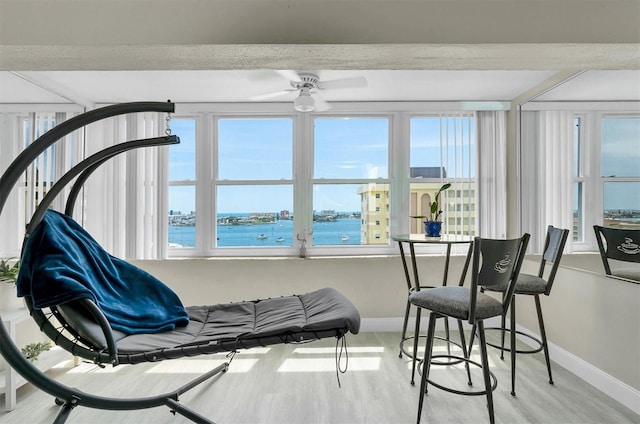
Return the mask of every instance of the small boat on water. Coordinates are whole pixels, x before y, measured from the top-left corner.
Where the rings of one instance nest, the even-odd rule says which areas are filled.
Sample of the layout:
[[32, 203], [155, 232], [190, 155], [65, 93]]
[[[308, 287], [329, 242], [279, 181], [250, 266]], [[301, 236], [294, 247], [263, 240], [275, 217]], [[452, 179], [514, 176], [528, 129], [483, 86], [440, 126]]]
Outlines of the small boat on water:
[[284, 238], [282, 237], [278, 237], [276, 240], [276, 242], [284, 242]]
[[341, 240], [343, 241], [347, 241], [349, 240], [349, 236], [345, 235], [342, 235]]
[[267, 239], [267, 236], [264, 234], [259, 234], [261, 235], [257, 236], [257, 239], [262, 240]]

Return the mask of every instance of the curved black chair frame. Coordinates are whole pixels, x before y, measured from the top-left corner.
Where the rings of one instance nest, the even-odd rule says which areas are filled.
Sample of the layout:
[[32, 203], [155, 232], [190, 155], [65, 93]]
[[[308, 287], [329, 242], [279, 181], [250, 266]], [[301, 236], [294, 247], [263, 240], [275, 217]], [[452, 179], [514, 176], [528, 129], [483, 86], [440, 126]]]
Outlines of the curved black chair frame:
[[[208, 344], [157, 349], [152, 351], [126, 354], [119, 353], [110, 324], [98, 306], [88, 299], [73, 301], [73, 308], [80, 308], [92, 323], [97, 324], [104, 336], [105, 346], [101, 347], [81, 335], [82, 330], [75, 329], [68, 320], [68, 315], [58, 307], [52, 306], [47, 311], [35, 308], [31, 296], [25, 296], [25, 302], [32, 317], [42, 332], [53, 341], [71, 354], [100, 365], [126, 363], [132, 364], [219, 352], [230, 352], [228, 361], [207, 372], [173, 391], [148, 397], [134, 398], [114, 398], [95, 395], [62, 384], [44, 374], [28, 361], [11, 339], [4, 326], [0, 324], [0, 352], [8, 365], [39, 389], [55, 397], [56, 403], [63, 406], [53, 423], [57, 424], [65, 422], [73, 408], [77, 406], [107, 410], [135, 410], [166, 406], [175, 414], [179, 414], [196, 423], [213, 423], [209, 419], [179, 403], [179, 396], [203, 382], [227, 370], [234, 353], [240, 349], [279, 343], [298, 343], [336, 336], [339, 342], [349, 328], [325, 328], [241, 339], [229, 339], [212, 341]], [[108, 106], [79, 115], [58, 125], [33, 142], [12, 162], [0, 179], [0, 213], [6, 203], [8, 197], [19, 178], [38, 155], [64, 136], [93, 122], [119, 115], [142, 112], [174, 113], [174, 104], [170, 102], [135, 102]], [[78, 195], [84, 183], [94, 170], [116, 155], [137, 148], [179, 143], [178, 137], [168, 134], [160, 137], [124, 142], [105, 149], [83, 160], [64, 174], [50, 189], [36, 210], [26, 229], [25, 241], [41, 221], [53, 199], [70, 183], [76, 179], [67, 198], [65, 213], [71, 215]]]
[[[0, 352], [10, 366], [36, 387], [55, 397], [57, 402], [63, 406], [54, 423], [64, 423], [73, 408], [77, 406], [109, 410], [134, 410], [165, 406], [195, 422], [210, 423], [208, 419], [178, 403], [178, 396], [203, 381], [227, 369], [228, 363], [222, 365], [186, 385], [171, 392], [144, 398], [119, 399], [93, 395], [64, 385], [44, 374], [28, 361], [13, 342], [4, 326], [0, 325]], [[145, 112], [174, 112], [174, 104], [169, 102], [134, 102], [109, 106], [82, 114], [61, 123], [29, 145], [12, 163], [0, 179], [0, 212], [2, 211], [9, 195], [20, 176], [41, 153], [57, 141], [72, 132], [91, 123], [111, 117], [130, 113]], [[53, 326], [44, 312], [33, 308], [28, 296], [25, 301], [32, 316], [42, 331], [56, 343], [73, 354], [97, 363], [116, 363], [115, 355], [117, 351], [111, 330], [106, 319], [93, 303], [89, 301], [83, 302], [105, 333], [110, 353], [100, 353], [82, 346], [72, 337], [64, 337], [62, 332]], [[175, 143], [179, 141], [175, 135], [150, 139], [127, 142], [104, 150], [81, 162], [65, 174], [43, 200], [27, 230], [27, 235], [37, 224], [42, 217], [48, 201], [57, 195], [76, 175], [87, 172], [79, 181], [74, 195], [70, 199], [75, 199], [81, 185], [92, 171], [107, 160], [115, 155], [135, 148]], [[66, 210], [72, 209], [73, 200]], [[68, 326], [62, 324], [66, 329], [71, 330]]]

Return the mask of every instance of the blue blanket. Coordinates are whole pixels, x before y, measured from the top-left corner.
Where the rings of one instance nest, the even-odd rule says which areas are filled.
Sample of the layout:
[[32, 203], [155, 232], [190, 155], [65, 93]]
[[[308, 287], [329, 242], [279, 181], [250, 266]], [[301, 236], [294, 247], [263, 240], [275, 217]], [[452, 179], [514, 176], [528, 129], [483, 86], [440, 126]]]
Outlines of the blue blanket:
[[88, 298], [98, 305], [114, 329], [130, 334], [151, 333], [172, 330], [179, 326], [186, 326], [189, 321], [187, 312], [176, 294], [166, 285], [144, 271], [107, 253], [81, 226], [68, 216], [49, 210], [28, 240], [22, 255], [20, 271], [17, 282], [19, 296], [32, 296], [34, 307], [39, 309], [65, 303], [77, 299]]

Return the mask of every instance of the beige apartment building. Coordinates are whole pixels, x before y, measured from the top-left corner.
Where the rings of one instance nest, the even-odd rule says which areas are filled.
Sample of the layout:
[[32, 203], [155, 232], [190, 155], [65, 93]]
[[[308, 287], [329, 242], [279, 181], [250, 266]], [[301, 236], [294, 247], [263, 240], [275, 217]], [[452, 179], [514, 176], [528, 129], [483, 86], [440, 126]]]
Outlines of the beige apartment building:
[[[381, 184], [373, 183], [360, 186], [358, 192], [361, 198], [361, 244], [386, 244], [390, 241], [389, 184]], [[475, 183], [466, 181], [464, 182], [453, 182], [451, 188], [441, 194], [443, 233], [449, 233], [475, 235], [476, 208], [475, 203]], [[441, 182], [422, 182], [410, 184], [410, 216], [429, 216], [429, 205], [442, 184]], [[423, 219], [410, 219], [410, 233], [424, 233]]]

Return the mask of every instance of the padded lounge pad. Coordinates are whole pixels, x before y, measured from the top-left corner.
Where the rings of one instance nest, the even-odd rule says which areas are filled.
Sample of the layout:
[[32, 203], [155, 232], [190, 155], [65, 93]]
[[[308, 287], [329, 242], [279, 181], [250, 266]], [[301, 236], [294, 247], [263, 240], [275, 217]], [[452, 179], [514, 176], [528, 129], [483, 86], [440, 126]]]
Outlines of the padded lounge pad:
[[207, 306], [188, 306], [189, 324], [172, 331], [153, 334], [139, 334], [126, 336], [117, 342], [119, 355], [129, 355], [124, 362], [137, 363], [136, 354], [144, 354], [144, 361], [167, 359], [167, 357], [180, 356], [178, 351], [182, 349], [189, 351], [195, 348], [201, 353], [212, 353], [233, 350], [233, 347], [244, 348], [267, 345], [277, 343], [310, 340], [333, 333], [338, 337], [348, 332], [358, 334], [360, 326], [360, 315], [352, 303], [339, 292], [331, 288], [325, 288], [306, 294], [244, 302]]

